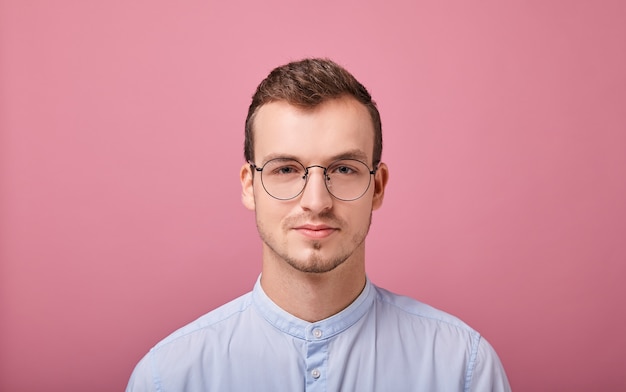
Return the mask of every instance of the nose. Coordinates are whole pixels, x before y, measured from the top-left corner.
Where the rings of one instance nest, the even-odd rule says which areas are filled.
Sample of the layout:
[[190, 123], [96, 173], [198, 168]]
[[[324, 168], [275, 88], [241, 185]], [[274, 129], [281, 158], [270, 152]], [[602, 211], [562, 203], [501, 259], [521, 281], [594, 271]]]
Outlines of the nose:
[[313, 166], [308, 168], [308, 173], [307, 182], [300, 199], [300, 204], [303, 209], [316, 213], [319, 213], [332, 207], [333, 198], [326, 187], [325, 176], [325, 168], [318, 166]]

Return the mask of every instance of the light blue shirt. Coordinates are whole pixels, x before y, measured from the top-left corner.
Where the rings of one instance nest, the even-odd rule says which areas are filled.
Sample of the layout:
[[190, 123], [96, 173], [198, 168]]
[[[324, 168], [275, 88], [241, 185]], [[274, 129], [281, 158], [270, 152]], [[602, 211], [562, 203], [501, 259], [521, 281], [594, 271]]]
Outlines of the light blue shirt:
[[504, 370], [494, 350], [480, 334], [456, 318], [410, 298], [397, 295], [373, 285], [368, 280], [362, 293], [348, 308], [327, 319], [312, 323], [297, 318], [282, 310], [267, 297], [258, 280], [253, 291], [218, 308], [175, 332], [155, 346], [137, 365], [126, 388], [127, 392], [154, 391], [164, 392], [203, 391], [277, 392], [316, 391], [372, 391], [389, 392], [412, 391], [511, 391]]

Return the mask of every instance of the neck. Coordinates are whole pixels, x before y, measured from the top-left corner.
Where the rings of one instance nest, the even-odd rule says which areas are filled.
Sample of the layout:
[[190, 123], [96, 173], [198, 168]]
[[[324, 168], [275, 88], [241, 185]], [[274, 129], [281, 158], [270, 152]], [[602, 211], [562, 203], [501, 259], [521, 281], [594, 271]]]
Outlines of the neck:
[[363, 258], [363, 249], [358, 249], [350, 258], [331, 271], [323, 273], [309, 273], [298, 271], [282, 260], [264, 255], [261, 283], [264, 291], [272, 301], [284, 310], [296, 317], [309, 322], [320, 321], [340, 312], [347, 307], [358, 297], [365, 285], [365, 272]]

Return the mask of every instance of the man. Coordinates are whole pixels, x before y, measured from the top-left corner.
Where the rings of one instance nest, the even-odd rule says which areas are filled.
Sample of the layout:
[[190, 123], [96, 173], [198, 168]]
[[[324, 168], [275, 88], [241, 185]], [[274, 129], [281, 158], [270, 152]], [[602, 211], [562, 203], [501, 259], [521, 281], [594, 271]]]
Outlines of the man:
[[263, 242], [262, 271], [253, 291], [215, 310], [177, 331], [155, 346], [138, 364], [129, 382], [127, 391], [426, 391], [510, 391], [504, 370], [493, 348], [475, 331], [456, 318], [409, 298], [398, 296], [375, 286], [367, 279], [365, 269], [365, 239], [370, 225], [372, 211], [381, 207], [389, 174], [387, 166], [381, 162], [382, 138], [379, 113], [367, 90], [347, 71], [331, 61], [322, 59], [308, 59], [276, 68], [258, 87], [250, 106], [245, 128], [245, 162], [240, 173], [243, 205], [255, 212], [258, 231]]

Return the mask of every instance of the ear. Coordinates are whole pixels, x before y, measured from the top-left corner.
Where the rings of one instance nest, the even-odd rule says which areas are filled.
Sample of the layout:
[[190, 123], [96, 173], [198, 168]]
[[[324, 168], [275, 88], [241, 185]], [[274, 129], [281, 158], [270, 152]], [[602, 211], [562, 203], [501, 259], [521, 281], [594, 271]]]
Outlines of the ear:
[[376, 210], [382, 206], [383, 201], [384, 197], [384, 193], [389, 177], [389, 172], [388, 168], [386, 164], [381, 162], [378, 167], [378, 168], [374, 177], [374, 191], [372, 203], [372, 210]]
[[242, 202], [244, 206], [250, 210], [255, 210], [254, 190], [253, 183], [253, 178], [254, 174], [251, 167], [249, 163], [245, 163], [241, 168], [240, 175], [240, 179], [242, 187]]

